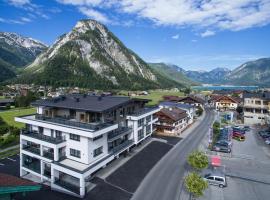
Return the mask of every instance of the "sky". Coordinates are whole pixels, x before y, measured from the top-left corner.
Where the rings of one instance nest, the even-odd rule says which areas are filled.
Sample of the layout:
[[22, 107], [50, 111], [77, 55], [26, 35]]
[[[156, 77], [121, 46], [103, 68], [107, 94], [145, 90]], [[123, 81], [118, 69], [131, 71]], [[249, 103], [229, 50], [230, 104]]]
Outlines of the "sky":
[[162, 62], [175, 64], [187, 70], [210, 70], [217, 67], [225, 67], [232, 69], [248, 61], [270, 56], [270, 0], [45, 0], [0, 0], [0, 31], [13, 32], [42, 41], [49, 46], [61, 35], [71, 30], [78, 20], [83, 19], [94, 19], [106, 25], [127, 47], [131, 49], [147, 62]]

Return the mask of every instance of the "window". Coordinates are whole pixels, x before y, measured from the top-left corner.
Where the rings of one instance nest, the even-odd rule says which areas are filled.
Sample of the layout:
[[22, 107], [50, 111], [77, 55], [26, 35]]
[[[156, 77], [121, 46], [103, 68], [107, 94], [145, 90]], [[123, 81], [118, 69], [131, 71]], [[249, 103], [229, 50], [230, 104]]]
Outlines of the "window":
[[208, 180], [214, 180], [214, 177], [210, 176], [211, 177], [207, 177]]
[[93, 141], [97, 140], [103, 137], [103, 135], [99, 135], [101, 136], [97, 136], [93, 138]]
[[138, 119], [138, 127], [141, 127], [143, 125], [144, 119], [140, 119], [139, 121]]
[[215, 177], [215, 180], [221, 182], [225, 181], [222, 179], [224, 178]]
[[63, 137], [62, 136], [62, 132], [57, 130], [55, 130], [56, 139], [57, 138]]
[[140, 129], [138, 132], [138, 140], [141, 140], [144, 136], [143, 129]]
[[149, 135], [151, 132], [151, 125], [148, 125], [146, 128], [146, 135]]
[[38, 127], [38, 130], [40, 134], [43, 134], [44, 130], [44, 128], [42, 127]]
[[70, 133], [70, 138], [71, 140], [80, 141], [80, 136], [79, 135], [71, 134]]
[[147, 116], [146, 119], [147, 123], [151, 121], [151, 115], [149, 116]]
[[78, 158], [81, 158], [81, 152], [79, 150], [71, 149], [70, 150], [70, 155]]
[[103, 146], [100, 147], [94, 150], [94, 155], [93, 156], [95, 157], [103, 153]]

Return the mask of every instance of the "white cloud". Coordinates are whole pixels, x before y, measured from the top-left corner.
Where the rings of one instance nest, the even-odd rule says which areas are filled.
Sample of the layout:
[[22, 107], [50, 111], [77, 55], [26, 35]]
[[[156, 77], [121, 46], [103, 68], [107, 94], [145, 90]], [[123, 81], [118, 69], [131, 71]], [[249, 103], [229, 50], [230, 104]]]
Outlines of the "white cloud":
[[223, 30], [231, 30], [236, 31], [248, 28], [266, 25], [270, 23], [270, 0], [192, 0], [57, 0], [59, 3], [72, 5], [80, 7], [84, 6], [92, 10], [108, 8], [108, 7], [121, 14], [125, 13], [137, 16], [139, 18], [144, 18], [153, 21], [156, 25], [183, 26], [190, 26], [202, 29]]
[[178, 38], [179, 40], [180, 35], [178, 34], [174, 35], [170, 38], [177, 40]]
[[30, 4], [30, 1], [28, 0], [8, 0], [8, 3], [15, 6], [22, 6], [28, 4]]
[[197, 42], [197, 40], [195, 39], [190, 40], [193, 42]]
[[106, 16], [99, 12], [93, 9], [85, 7], [81, 7], [80, 6], [79, 11], [82, 13], [88, 17], [89, 17], [103, 23], [108, 23], [109, 21], [109, 20]]
[[201, 35], [201, 37], [205, 38], [203, 37], [207, 37], [215, 35], [215, 32], [213, 31], [207, 30], [199, 35]]
[[25, 17], [21, 17], [21, 21], [26, 22], [30, 22], [33, 21], [29, 18]]

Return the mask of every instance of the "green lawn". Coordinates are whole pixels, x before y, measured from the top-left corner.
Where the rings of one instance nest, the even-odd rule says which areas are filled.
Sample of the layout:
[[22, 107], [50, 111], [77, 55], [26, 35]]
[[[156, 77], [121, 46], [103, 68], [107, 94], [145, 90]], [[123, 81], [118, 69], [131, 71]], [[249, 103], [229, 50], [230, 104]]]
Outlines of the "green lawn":
[[3, 119], [8, 125], [13, 126], [20, 128], [21, 128], [25, 125], [21, 123], [19, 123], [14, 121], [14, 117], [20, 116], [23, 115], [33, 114], [37, 111], [36, 110], [35, 108], [25, 108], [21, 109], [15, 108], [13, 109], [12, 109], [2, 112], [0, 112], [0, 115]]
[[183, 96], [185, 95], [181, 92], [165, 91], [150, 91], [148, 95], [142, 96], [137, 96], [134, 98], [140, 98], [153, 100], [147, 104], [150, 106], [157, 105], [158, 103], [160, 103], [158, 102], [163, 100], [163, 96], [169, 95], [176, 96]]

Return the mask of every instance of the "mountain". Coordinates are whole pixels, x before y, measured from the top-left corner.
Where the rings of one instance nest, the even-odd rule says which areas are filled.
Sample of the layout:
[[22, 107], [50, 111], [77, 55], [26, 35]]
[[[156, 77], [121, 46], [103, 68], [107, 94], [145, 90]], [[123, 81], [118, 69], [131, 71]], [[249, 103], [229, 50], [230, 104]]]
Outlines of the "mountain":
[[176, 65], [171, 64], [159, 63], [148, 63], [150, 67], [157, 71], [159, 73], [166, 77], [175, 81], [181, 84], [190, 86], [191, 85], [196, 85], [195, 81], [191, 81], [190, 79], [185, 76], [186, 71], [185, 70], [181, 68]]
[[22, 36], [15, 33], [4, 32], [0, 32], [0, 65], [3, 66], [7, 67], [14, 70], [17, 68], [21, 68], [30, 63], [42, 52], [47, 49], [47, 46], [40, 42], [31, 38], [25, 37]]
[[151, 69], [141, 58], [128, 48], [111, 32], [103, 25], [94, 20], [80, 20], [70, 32], [59, 37], [51, 47], [37, 57], [33, 63], [26, 67], [25, 71], [18, 79], [19, 82], [25, 83], [48, 84], [56, 86], [75, 86], [86, 87], [96, 89], [144, 89], [176, 87], [183, 87], [183, 85], [164, 76]]
[[265, 86], [269, 87], [270, 85], [270, 58], [263, 58], [253, 61], [247, 62], [235, 69], [229, 74], [225, 77], [225, 81], [232, 84], [241, 85], [252, 85]]
[[2, 82], [9, 79], [16, 77], [15, 71], [14, 73], [11, 69], [10, 69], [1, 63], [1, 60], [0, 62], [0, 73], [1, 71], [0, 76], [0, 82]]
[[216, 68], [210, 71], [185, 71], [184, 74], [189, 78], [194, 81], [201, 82], [199, 83], [214, 84], [219, 84], [224, 83], [225, 77], [227, 77], [231, 72], [229, 69], [225, 68]]

